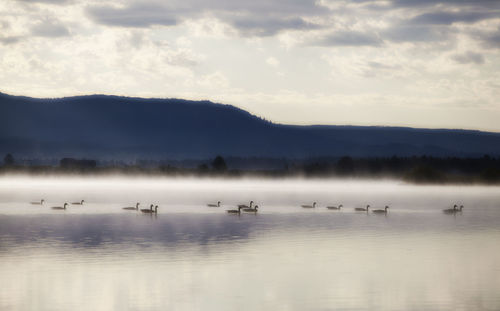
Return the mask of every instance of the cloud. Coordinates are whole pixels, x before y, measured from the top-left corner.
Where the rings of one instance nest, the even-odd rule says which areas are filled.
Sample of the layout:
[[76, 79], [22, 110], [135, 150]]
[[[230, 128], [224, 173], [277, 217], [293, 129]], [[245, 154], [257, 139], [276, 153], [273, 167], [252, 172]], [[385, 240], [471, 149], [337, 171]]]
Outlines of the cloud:
[[48, 20], [49, 19], [37, 23], [31, 27], [31, 33], [33, 36], [46, 37], [61, 37], [70, 35], [69, 30], [65, 26], [60, 23], [56, 21]]
[[483, 64], [484, 62], [484, 58], [482, 54], [476, 53], [471, 51], [467, 51], [466, 53], [453, 55], [451, 58], [455, 61], [461, 64], [468, 64], [472, 63], [477, 64]]
[[117, 8], [110, 6], [105, 6], [89, 7], [87, 10], [88, 15], [97, 23], [111, 26], [134, 27], [149, 27], [153, 25], [158, 25], [169, 26], [178, 24], [179, 21], [174, 12], [170, 12], [165, 6], [154, 4], [135, 4], [124, 8]]
[[6, 37], [0, 37], [0, 43], [7, 45], [14, 44], [22, 40], [23, 37], [21, 36], [10, 36]]
[[269, 57], [266, 59], [266, 63], [270, 66], [274, 67], [278, 67], [280, 63], [279, 60], [278, 60], [274, 57]]
[[391, 41], [396, 42], [426, 42], [445, 41], [450, 38], [452, 32], [449, 28], [445, 27], [435, 26], [422, 26], [414, 25], [396, 24], [386, 30], [382, 33], [383, 37]]
[[312, 42], [312, 45], [325, 46], [379, 46], [383, 44], [383, 40], [376, 34], [368, 32], [352, 31], [337, 31]]
[[262, 36], [271, 36], [283, 30], [300, 30], [317, 29], [321, 27], [319, 25], [307, 22], [300, 18], [276, 18], [251, 16], [243, 18], [238, 17], [231, 21], [231, 25], [237, 29], [242, 33], [247, 35]]
[[476, 33], [475, 36], [477, 38], [483, 43], [483, 45], [489, 48], [500, 48], [500, 28], [493, 32], [484, 32]]
[[486, 11], [480, 12], [441, 12], [434, 12], [422, 14], [415, 17], [410, 20], [409, 24], [439, 25], [450, 25], [457, 22], [472, 23], [487, 19], [494, 18], [499, 16], [498, 12], [495, 13]]

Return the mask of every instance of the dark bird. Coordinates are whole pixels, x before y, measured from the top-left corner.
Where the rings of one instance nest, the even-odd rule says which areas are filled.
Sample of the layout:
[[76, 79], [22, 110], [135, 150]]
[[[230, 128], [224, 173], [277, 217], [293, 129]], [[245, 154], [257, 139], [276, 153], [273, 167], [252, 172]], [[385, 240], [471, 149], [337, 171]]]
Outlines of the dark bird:
[[66, 210], [66, 205], [67, 207], [68, 203], [64, 203], [64, 206], [63, 207], [59, 206], [50, 207], [54, 210]]
[[220, 203], [222, 202], [218, 201], [217, 204], [207, 204], [208, 207], [220, 207]]
[[442, 211], [446, 214], [452, 214], [456, 212], [457, 212], [457, 205], [455, 204], [452, 209], [445, 209]]
[[141, 212], [146, 213], [153, 214], [157, 214], [158, 206], [159, 205], [156, 205], [154, 210], [153, 211], [153, 206], [155, 205], [151, 204], [150, 207], [150, 209], [141, 209]]
[[43, 200], [42, 198], [40, 202], [30, 202], [30, 204], [35, 205], [43, 205], [44, 201], [44, 198]]
[[79, 201], [81, 202], [73, 202], [70, 204], [75, 205], [83, 205], [84, 201], [84, 200]]
[[312, 202], [314, 203], [311, 205], [301, 205], [302, 208], [315, 208], [316, 204], [316, 202]]
[[138, 208], [140, 204], [141, 203], [137, 202], [135, 207], [124, 207], [121, 209], [128, 210], [138, 210]]
[[343, 206], [342, 204], [337, 207], [338, 206], [327, 206], [327, 209], [334, 210], [340, 210]]
[[258, 211], [259, 206], [257, 205], [256, 204], [254, 208], [244, 208], [243, 210], [244, 212], [253, 213], [257, 213]]
[[237, 210], [236, 209], [226, 210], [227, 213], [232, 214], [239, 214], [241, 213], [241, 209], [244, 207], [239, 206]]
[[372, 210], [373, 213], [382, 214], [387, 214], [387, 209], [390, 207], [386, 206], [385, 207], [384, 209]]
[[241, 204], [237, 206], [240, 208], [252, 208], [252, 203], [253, 205], [254, 201], [250, 201], [249, 205], [247, 205]]
[[356, 208], [353, 210], [358, 211], [364, 211], [368, 212], [370, 205], [367, 205], [366, 208]]

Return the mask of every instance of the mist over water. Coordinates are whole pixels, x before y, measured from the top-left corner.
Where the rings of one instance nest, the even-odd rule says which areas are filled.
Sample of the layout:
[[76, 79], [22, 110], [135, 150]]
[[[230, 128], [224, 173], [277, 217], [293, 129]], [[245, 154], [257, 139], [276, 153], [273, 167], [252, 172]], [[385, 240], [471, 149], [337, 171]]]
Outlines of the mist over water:
[[[0, 310], [7, 310], [267, 310], [496, 310], [500, 308], [500, 205], [499, 187], [474, 186], [414, 186], [397, 181], [337, 180], [182, 179], [115, 177], [37, 177], [5, 176], [0, 178]], [[252, 200], [260, 207], [258, 214], [229, 215], [224, 211]], [[158, 215], [144, 215], [139, 212], [121, 210], [126, 206], [133, 206], [141, 201], [141, 208], [148, 208], [150, 204], [160, 205]], [[374, 209], [390, 205], [387, 216], [354, 211], [354, 207], [364, 207], [369, 203]], [[441, 211], [454, 205], [465, 205], [463, 212], [447, 215]], [[63, 212], [49, 208], [85, 199], [84, 205], [71, 205]], [[325, 205], [344, 205], [340, 211], [327, 210]], [[317, 203], [316, 209], [303, 209], [299, 205]], [[43, 198], [47, 202], [42, 206], [29, 204]], [[205, 205], [222, 201], [220, 208]]]

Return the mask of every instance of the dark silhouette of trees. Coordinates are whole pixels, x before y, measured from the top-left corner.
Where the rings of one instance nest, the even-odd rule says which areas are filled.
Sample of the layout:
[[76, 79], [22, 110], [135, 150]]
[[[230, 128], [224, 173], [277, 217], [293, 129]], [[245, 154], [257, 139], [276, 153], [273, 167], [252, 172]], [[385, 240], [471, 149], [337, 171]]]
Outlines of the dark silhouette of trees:
[[225, 161], [223, 157], [219, 155], [212, 161], [212, 167], [215, 171], [222, 172], [227, 170], [227, 166]]
[[4, 157], [4, 166], [8, 167], [9, 166], [13, 166], [15, 163], [14, 157], [9, 153]]
[[353, 173], [354, 169], [354, 162], [352, 158], [348, 156], [344, 156], [340, 158], [337, 164], [337, 172], [340, 174], [345, 175]]

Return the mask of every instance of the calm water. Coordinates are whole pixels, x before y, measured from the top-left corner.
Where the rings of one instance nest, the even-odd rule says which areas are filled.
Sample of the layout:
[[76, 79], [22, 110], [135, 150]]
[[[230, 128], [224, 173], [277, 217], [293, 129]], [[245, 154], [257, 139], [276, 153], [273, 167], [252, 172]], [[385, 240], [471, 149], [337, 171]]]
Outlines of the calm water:
[[[498, 187], [463, 186], [415, 186], [393, 181], [261, 180], [219, 180], [124, 178], [54, 178], [0, 177], [0, 310], [500, 310], [500, 192]], [[224, 210], [253, 199], [261, 208], [258, 214], [228, 215]], [[143, 209], [153, 202], [161, 207], [157, 216], [122, 210], [123, 206], [132, 206], [141, 201]], [[353, 211], [353, 207], [363, 207], [368, 204], [378, 208], [390, 205], [388, 216]], [[54, 211], [49, 207], [86, 199], [83, 206], [70, 205], [66, 211]], [[447, 215], [441, 211], [456, 203], [466, 206], [462, 213]], [[325, 205], [345, 205], [341, 211], [326, 210]], [[222, 200], [222, 208], [208, 208], [205, 204]], [[316, 209], [304, 209], [299, 206], [318, 202]], [[42, 206], [28, 204], [42, 198], [47, 202]]]

